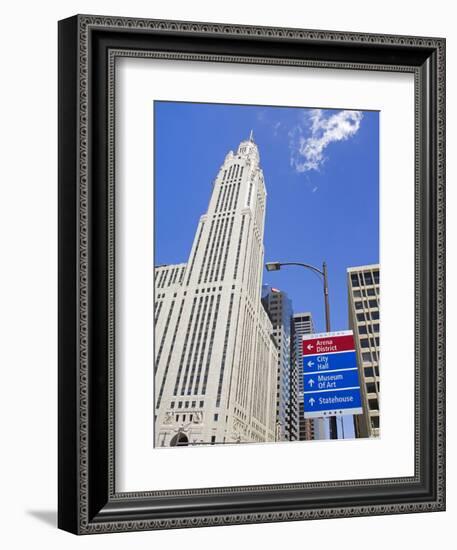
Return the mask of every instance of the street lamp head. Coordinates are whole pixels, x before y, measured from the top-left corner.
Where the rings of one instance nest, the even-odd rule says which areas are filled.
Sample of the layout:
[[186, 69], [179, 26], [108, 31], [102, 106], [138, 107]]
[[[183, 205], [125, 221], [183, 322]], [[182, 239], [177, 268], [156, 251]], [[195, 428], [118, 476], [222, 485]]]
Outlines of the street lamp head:
[[269, 262], [265, 264], [267, 271], [275, 271], [280, 270], [281, 266], [280, 262]]

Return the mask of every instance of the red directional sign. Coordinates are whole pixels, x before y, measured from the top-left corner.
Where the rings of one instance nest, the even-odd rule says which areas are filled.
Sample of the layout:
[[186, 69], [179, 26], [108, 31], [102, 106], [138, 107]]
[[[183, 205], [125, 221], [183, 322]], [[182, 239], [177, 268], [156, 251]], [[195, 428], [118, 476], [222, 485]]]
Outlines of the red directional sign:
[[315, 334], [303, 337], [303, 356], [314, 355], [319, 355], [338, 352], [348, 351], [352, 351], [355, 349], [352, 331], [343, 331], [340, 333], [331, 333]]

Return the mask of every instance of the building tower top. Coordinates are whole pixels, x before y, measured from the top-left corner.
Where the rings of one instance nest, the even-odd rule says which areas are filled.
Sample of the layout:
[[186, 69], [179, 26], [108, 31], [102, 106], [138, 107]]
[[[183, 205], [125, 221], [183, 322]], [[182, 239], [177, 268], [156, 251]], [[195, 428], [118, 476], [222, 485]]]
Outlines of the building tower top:
[[258, 164], [260, 159], [258, 150], [257, 146], [254, 141], [253, 131], [251, 128], [248, 140], [243, 141], [239, 144], [238, 149], [236, 154], [248, 157], [253, 160], [255, 164]]

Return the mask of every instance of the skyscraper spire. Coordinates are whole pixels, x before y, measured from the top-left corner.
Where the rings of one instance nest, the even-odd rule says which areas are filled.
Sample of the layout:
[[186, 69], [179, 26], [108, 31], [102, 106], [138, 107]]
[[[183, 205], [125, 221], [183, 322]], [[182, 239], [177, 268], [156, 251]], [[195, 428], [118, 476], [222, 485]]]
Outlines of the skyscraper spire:
[[251, 128], [249, 139], [249, 141], [253, 142], [254, 141], [253, 136], [253, 131]]

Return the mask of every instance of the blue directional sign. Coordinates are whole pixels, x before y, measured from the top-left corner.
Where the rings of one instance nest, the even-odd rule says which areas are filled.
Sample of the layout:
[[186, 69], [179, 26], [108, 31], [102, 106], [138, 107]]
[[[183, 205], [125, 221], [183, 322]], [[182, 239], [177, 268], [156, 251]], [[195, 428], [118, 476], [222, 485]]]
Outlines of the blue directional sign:
[[328, 372], [306, 373], [304, 375], [304, 391], [316, 391], [347, 388], [359, 386], [359, 379], [357, 367], [349, 370], [334, 371]]
[[303, 336], [303, 401], [305, 418], [313, 418], [354, 414], [362, 414], [360, 387], [356, 355], [352, 331], [307, 335]]
[[[358, 414], [352, 411], [361, 409], [360, 387], [341, 390], [325, 391], [310, 393], [304, 393], [305, 416], [335, 416], [341, 414]], [[312, 414], [306, 415], [307, 412]]]
[[349, 352], [334, 353], [322, 355], [309, 355], [303, 357], [303, 370], [304, 374], [332, 370], [348, 369], [357, 367], [356, 356], [355, 351], [347, 351]]

